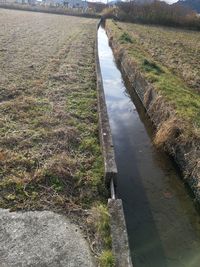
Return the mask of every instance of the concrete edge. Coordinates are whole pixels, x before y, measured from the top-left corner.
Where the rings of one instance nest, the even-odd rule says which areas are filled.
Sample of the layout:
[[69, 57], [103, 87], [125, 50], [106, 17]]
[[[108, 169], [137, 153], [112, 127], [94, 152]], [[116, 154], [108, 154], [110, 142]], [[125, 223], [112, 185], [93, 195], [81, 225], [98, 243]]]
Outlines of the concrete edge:
[[98, 29], [101, 23], [101, 19], [97, 26], [96, 40], [95, 45], [96, 74], [97, 82], [97, 93], [99, 124], [99, 134], [101, 145], [104, 162], [104, 169], [105, 183], [110, 190], [112, 199], [108, 199], [108, 210], [110, 218], [110, 223], [112, 243], [112, 249], [113, 255], [115, 259], [115, 267], [133, 267], [131, 258], [130, 253], [128, 237], [125, 219], [122, 200], [120, 199], [116, 199], [115, 188], [114, 188], [117, 184], [117, 173], [118, 173], [115, 159], [115, 155], [112, 136], [107, 110], [102, 77], [99, 58], [98, 53]]
[[96, 67], [97, 89], [97, 97], [98, 105], [99, 127], [99, 134], [102, 151], [104, 162], [105, 183], [108, 188], [110, 187], [111, 180], [113, 179], [114, 182], [116, 186], [116, 184], [117, 168], [115, 160], [115, 155], [113, 141], [109, 121], [106, 104], [104, 91], [103, 84], [102, 76], [100, 67], [100, 63], [98, 53], [98, 29], [101, 23], [101, 19], [98, 23], [97, 28], [95, 47], [95, 57]]
[[112, 242], [112, 247], [113, 253], [115, 257], [115, 266], [118, 267], [133, 267], [129, 248], [128, 238], [126, 226], [122, 201], [121, 199], [109, 199], [108, 202], [108, 208], [110, 216], [110, 222]]

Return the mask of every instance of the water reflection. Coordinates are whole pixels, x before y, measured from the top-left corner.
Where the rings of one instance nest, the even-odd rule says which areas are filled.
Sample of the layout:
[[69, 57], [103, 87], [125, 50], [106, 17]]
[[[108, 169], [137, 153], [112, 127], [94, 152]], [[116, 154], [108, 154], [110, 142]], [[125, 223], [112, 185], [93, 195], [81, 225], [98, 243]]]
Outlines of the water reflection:
[[[115, 64], [112, 52], [108, 44], [108, 40], [106, 35], [104, 29], [100, 28], [98, 33], [99, 35], [99, 48], [100, 62], [108, 111], [113, 137], [116, 155], [116, 159], [119, 172], [118, 181], [118, 196], [123, 199], [125, 213], [131, 251], [132, 257], [134, 261], [134, 266], [139, 267], [180, 267], [184, 266], [191, 267], [200, 267], [200, 219], [189, 196], [188, 196], [183, 184], [180, 180], [177, 171], [168, 157], [164, 154], [156, 150], [151, 141], [152, 137], [152, 127], [142, 107], [137, 98], [134, 94], [130, 97], [127, 91], [120, 73]], [[135, 106], [131, 100], [134, 100]]]

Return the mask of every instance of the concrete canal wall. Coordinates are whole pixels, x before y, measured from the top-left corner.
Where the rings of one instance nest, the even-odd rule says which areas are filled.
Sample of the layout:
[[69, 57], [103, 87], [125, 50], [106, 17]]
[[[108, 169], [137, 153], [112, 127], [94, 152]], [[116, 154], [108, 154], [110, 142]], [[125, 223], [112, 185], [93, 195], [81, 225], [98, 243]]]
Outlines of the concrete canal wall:
[[122, 200], [116, 198], [115, 189], [117, 185], [117, 168], [115, 160], [115, 155], [112, 137], [109, 121], [106, 104], [104, 92], [103, 83], [100, 66], [98, 50], [98, 29], [101, 22], [99, 22], [97, 28], [97, 32], [95, 49], [96, 65], [97, 84], [98, 100], [99, 128], [99, 132], [102, 151], [104, 161], [105, 185], [109, 188], [111, 193], [111, 197], [108, 201], [108, 208], [110, 216], [111, 231], [112, 243], [112, 249], [115, 260], [115, 267], [132, 267], [132, 264], [129, 247], [127, 231], [124, 214]]

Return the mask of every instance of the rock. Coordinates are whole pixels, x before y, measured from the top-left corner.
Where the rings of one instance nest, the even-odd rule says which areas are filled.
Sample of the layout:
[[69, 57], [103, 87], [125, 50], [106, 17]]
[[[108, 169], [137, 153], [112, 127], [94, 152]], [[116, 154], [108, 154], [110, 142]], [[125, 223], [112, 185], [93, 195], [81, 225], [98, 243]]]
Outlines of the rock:
[[94, 267], [96, 265], [90, 251], [89, 246], [83, 236], [81, 231], [64, 216], [49, 211], [19, 212], [10, 212], [7, 210], [0, 209], [0, 262], [1, 267], [20, 267], [18, 266], [27, 267], [31, 266], [38, 267], [46, 267], [44, 266], [53, 267], [62, 267], [66, 266], [75, 267], [79, 266], [86, 267]]

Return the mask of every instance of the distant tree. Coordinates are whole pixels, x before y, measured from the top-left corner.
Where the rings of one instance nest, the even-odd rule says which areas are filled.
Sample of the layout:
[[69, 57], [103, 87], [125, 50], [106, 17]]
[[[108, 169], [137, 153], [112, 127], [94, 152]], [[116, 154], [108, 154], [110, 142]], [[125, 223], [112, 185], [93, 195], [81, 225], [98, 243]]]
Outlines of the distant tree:
[[197, 17], [195, 12], [188, 8], [178, 5], [170, 5], [165, 2], [158, 1], [154, 1], [150, 3], [146, 3], [142, 4], [134, 1], [128, 2], [121, 2], [117, 4], [117, 8], [109, 9], [107, 15], [123, 21], [127, 21], [139, 23], [157, 24], [161, 25], [181, 27], [187, 27], [191, 28], [200, 29], [200, 18]]

